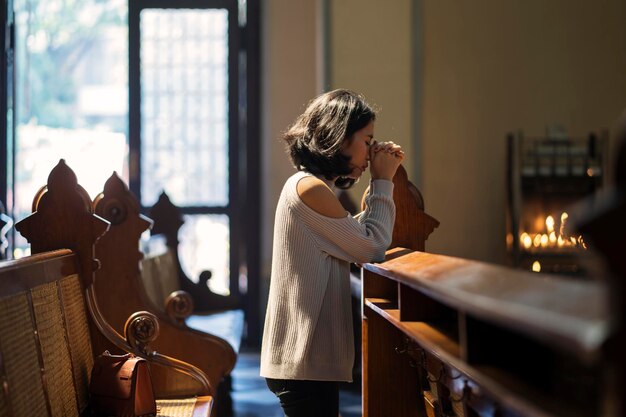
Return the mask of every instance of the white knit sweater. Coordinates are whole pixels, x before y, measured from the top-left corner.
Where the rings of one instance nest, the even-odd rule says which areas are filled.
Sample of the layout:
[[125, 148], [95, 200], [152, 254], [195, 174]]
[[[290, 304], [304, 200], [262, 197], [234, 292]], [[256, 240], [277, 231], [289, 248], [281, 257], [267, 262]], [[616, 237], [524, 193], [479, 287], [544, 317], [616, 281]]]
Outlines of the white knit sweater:
[[261, 351], [261, 376], [268, 378], [337, 381], [351, 381], [354, 356], [350, 295], [349, 262], [363, 263], [382, 260], [391, 240], [395, 214], [395, 208], [392, 197], [393, 183], [387, 180], [375, 180], [370, 183], [370, 192], [366, 200], [366, 209], [356, 217], [330, 218], [317, 213], [301, 200], [297, 192], [297, 182], [310, 173], [298, 172], [287, 180], [279, 199], [275, 220], [271, 279]]

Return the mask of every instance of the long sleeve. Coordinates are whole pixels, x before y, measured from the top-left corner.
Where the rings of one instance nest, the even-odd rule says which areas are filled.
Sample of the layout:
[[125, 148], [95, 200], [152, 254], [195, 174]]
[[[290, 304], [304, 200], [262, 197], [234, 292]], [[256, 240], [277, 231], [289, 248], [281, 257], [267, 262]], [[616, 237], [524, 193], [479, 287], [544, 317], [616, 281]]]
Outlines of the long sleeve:
[[349, 215], [343, 218], [330, 218], [317, 213], [299, 199], [294, 198], [292, 208], [302, 220], [313, 237], [320, 250], [345, 261], [362, 263], [383, 260], [385, 252], [391, 242], [393, 226], [395, 219], [395, 206], [392, 199], [393, 183], [387, 180], [373, 180], [370, 185], [370, 192], [366, 198], [366, 209], [355, 218]]

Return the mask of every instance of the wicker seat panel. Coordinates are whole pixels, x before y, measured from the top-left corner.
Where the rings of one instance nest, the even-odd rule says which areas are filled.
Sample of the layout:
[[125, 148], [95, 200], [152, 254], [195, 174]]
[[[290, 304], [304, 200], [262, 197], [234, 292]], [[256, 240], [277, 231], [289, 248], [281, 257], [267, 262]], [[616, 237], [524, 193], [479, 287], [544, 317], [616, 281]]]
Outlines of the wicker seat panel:
[[47, 385], [47, 388], [52, 415], [56, 416], [67, 415], [78, 415], [76, 396], [72, 374], [72, 366], [58, 291], [57, 282], [38, 286], [31, 290], [36, 323], [39, 336], [46, 380], [55, 382]]
[[73, 275], [62, 279], [60, 282], [63, 306], [65, 312], [66, 326], [73, 366], [74, 379], [77, 392], [78, 404], [81, 412], [87, 407], [89, 398], [88, 389], [91, 371], [93, 366], [93, 355], [85, 306], [80, 283], [78, 275]]
[[12, 411], [14, 416], [44, 416], [48, 414], [40, 368], [34, 325], [30, 311], [27, 292], [20, 294], [0, 299], [0, 349], [3, 359]]
[[194, 409], [196, 402], [196, 398], [191, 398], [189, 399], [161, 400], [157, 400], [157, 404], [158, 408], [157, 417], [189, 417], [193, 416]]

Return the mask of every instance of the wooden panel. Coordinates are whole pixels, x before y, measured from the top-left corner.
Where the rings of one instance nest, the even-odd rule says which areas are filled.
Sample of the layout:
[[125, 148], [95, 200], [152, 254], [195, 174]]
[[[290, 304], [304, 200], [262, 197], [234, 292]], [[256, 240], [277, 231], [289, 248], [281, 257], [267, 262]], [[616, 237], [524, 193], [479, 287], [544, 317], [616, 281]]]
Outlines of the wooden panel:
[[395, 282], [381, 277], [366, 270], [363, 270], [362, 279], [362, 296], [365, 298], [378, 298], [385, 299], [397, 306], [398, 287]]
[[70, 250], [64, 249], [34, 255], [17, 260], [5, 261], [1, 263], [0, 274], [0, 294], [7, 296], [21, 293], [41, 284], [49, 282], [53, 282], [62, 276], [68, 276], [78, 272], [76, 257]]
[[389, 307], [385, 300], [375, 299], [367, 299], [364, 304], [374, 311], [407, 336], [428, 350], [437, 352], [437, 354], [443, 356], [446, 361], [461, 362], [456, 359], [460, 358], [461, 350], [458, 341], [447, 334], [427, 323], [415, 321], [411, 322], [401, 321], [399, 317], [399, 310]]
[[[364, 398], [368, 398], [364, 406], [364, 417], [393, 417], [426, 416], [423, 401], [418, 398], [419, 389], [417, 374], [410, 366], [409, 358], [396, 351], [406, 345], [403, 335], [397, 329], [368, 307], [364, 311], [367, 328], [363, 333], [364, 353], [364, 365], [367, 369], [364, 373], [367, 377], [367, 381], [364, 380]], [[398, 398], [405, 398], [409, 401], [398, 401]]]

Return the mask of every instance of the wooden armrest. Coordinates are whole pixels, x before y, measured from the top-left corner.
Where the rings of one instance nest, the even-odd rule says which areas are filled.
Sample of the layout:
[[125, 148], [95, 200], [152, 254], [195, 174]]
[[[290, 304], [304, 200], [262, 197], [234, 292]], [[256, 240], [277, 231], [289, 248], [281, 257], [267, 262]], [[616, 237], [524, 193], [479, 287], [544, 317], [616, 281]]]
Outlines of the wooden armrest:
[[136, 312], [129, 317], [124, 327], [124, 337], [114, 330], [103, 317], [99, 310], [96, 299], [94, 286], [92, 285], [86, 291], [86, 299], [89, 312], [98, 330], [112, 343], [118, 348], [134, 354], [162, 367], [169, 368], [190, 377], [201, 386], [201, 391], [197, 394], [210, 395], [214, 393], [213, 389], [206, 374], [200, 369], [186, 362], [158, 353], [149, 347], [149, 343], [155, 340], [159, 334], [159, 322], [155, 315], [147, 311]]

